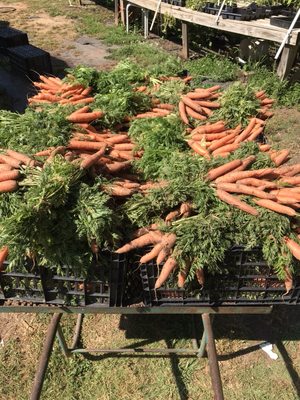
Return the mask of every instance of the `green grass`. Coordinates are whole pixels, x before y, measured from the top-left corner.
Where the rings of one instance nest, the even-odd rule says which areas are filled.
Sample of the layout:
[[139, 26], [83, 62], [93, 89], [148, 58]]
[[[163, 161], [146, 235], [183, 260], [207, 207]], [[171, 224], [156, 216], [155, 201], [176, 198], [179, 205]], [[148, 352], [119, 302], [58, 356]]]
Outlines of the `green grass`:
[[[95, 362], [79, 355], [68, 359], [63, 356], [56, 342], [50, 361], [41, 400], [63, 399], [72, 400], [144, 400], [212, 400], [212, 392], [207, 359], [202, 359], [183, 357], [140, 357], [133, 356], [118, 357], [101, 356]], [[225, 398], [232, 400], [294, 400], [298, 398], [282, 356], [276, 361], [271, 360], [260, 350], [240, 355], [238, 353], [265, 340], [258, 334], [270, 321], [270, 317], [246, 317], [242, 320], [236, 317], [222, 316], [215, 319], [215, 331]], [[189, 316], [137, 316], [129, 318], [127, 331], [119, 330], [120, 316], [92, 315], [84, 318], [82, 341], [84, 346], [96, 348], [126, 346], [139, 343], [143, 345], [144, 340], [150, 339], [145, 346], [152, 348], [171, 346], [182, 347], [190, 347], [191, 326]], [[3, 383], [0, 387], [0, 398], [7, 400], [27, 400], [29, 395], [46, 328], [51, 317], [43, 315], [37, 317], [29, 324], [33, 327], [24, 332], [20, 344], [16, 333], [14, 338], [5, 342], [4, 347], [0, 347], [0, 378]], [[291, 312], [290, 318], [282, 316], [274, 323], [275, 340], [283, 338], [283, 343], [295, 374], [300, 373], [299, 352], [299, 344], [295, 339], [299, 338], [299, 314]], [[70, 343], [72, 330], [75, 324], [75, 316], [63, 316], [62, 324], [68, 343]], [[293, 329], [288, 332], [283, 325], [293, 323]], [[19, 315], [20, 327], [27, 316]], [[275, 345], [274, 351], [279, 354], [278, 349]]]

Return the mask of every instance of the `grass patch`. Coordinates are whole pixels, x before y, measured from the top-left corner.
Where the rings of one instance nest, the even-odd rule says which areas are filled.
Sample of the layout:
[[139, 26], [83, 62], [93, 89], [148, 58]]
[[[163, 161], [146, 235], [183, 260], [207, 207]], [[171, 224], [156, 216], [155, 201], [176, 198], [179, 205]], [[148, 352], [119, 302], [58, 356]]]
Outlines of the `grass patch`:
[[146, 71], [153, 76], [169, 75], [176, 74], [183, 68], [183, 64], [179, 57], [175, 57], [171, 55], [165, 51], [158, 48], [158, 46], [144, 42], [127, 45], [117, 49], [112, 50], [111, 54], [111, 58], [115, 60], [120, 60], [129, 59], [137, 64]]
[[195, 60], [188, 61], [184, 63], [184, 68], [188, 70], [189, 74], [193, 75], [196, 78], [209, 79], [215, 81], [221, 82], [232, 81], [236, 79], [239, 71], [239, 67], [233, 62], [226, 58], [215, 56], [210, 55], [205, 57]]

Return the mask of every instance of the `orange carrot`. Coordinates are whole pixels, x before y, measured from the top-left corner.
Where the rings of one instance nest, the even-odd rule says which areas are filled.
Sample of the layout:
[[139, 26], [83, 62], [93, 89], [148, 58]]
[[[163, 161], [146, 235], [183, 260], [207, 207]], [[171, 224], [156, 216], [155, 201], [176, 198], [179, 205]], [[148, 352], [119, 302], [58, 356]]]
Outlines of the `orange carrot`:
[[165, 218], [165, 222], [169, 222], [175, 220], [177, 216], [178, 217], [180, 215], [180, 211], [179, 210], [175, 210], [170, 212], [169, 212]]
[[26, 165], [31, 166], [34, 164], [34, 160], [33, 160], [25, 154], [8, 149], [7, 148], [6, 153], [7, 155], [16, 159], [17, 160], [19, 160]]
[[276, 200], [276, 198], [273, 194], [267, 193], [258, 189], [253, 187], [235, 183], [225, 183], [221, 182], [216, 185], [217, 188], [230, 193], [237, 193], [255, 196], [259, 198], [266, 199]]
[[286, 162], [289, 157], [290, 151], [286, 149], [281, 151], [280, 151], [278, 155], [274, 158], [273, 162], [274, 162], [276, 166], [280, 166], [282, 164]]
[[20, 171], [18, 170], [13, 170], [11, 171], [4, 171], [0, 172], [0, 182], [13, 180], [17, 180], [20, 176]]
[[135, 190], [122, 187], [119, 185], [105, 185], [103, 188], [106, 192], [113, 196], [120, 197], [126, 197], [131, 195], [136, 192], [135, 191]]
[[84, 106], [76, 110], [71, 114], [69, 115], [72, 116], [78, 114], [85, 113], [89, 111], [90, 109], [90, 107], [88, 106]]
[[92, 87], [88, 87], [84, 89], [81, 94], [84, 96], [90, 95], [89, 94], [92, 92], [93, 88]]
[[258, 147], [259, 145], [259, 150], [263, 152], [265, 152], [271, 149], [271, 146], [268, 144], [259, 144]]
[[210, 159], [210, 157], [209, 153], [205, 148], [200, 145], [200, 143], [189, 140], [188, 143], [189, 146], [198, 154], [205, 157], [205, 158]]
[[250, 134], [256, 124], [256, 120], [255, 118], [251, 118], [248, 125], [247, 126], [241, 133], [240, 135], [236, 137], [235, 142], [236, 143], [240, 143], [244, 141]]
[[160, 273], [158, 278], [155, 283], [155, 287], [153, 288], [157, 289], [161, 287], [165, 282], [168, 278], [172, 271], [177, 267], [177, 263], [175, 259], [171, 257], [169, 257], [165, 263]]
[[197, 280], [201, 287], [202, 286], [203, 286], [205, 282], [204, 272], [203, 268], [198, 268], [200, 269], [197, 269], [195, 273]]
[[202, 106], [202, 109], [205, 115], [210, 116], [213, 114], [213, 111], [210, 109], [206, 107]]
[[142, 257], [140, 259], [140, 264], [142, 264], [147, 263], [155, 258], [157, 258], [158, 255], [162, 249], [164, 245], [160, 242], [153, 247], [151, 251], [146, 254]]
[[102, 149], [103, 145], [103, 143], [102, 142], [98, 142], [84, 141], [70, 140], [70, 141], [67, 147], [72, 150], [98, 150]]
[[228, 152], [222, 152], [217, 154], [215, 157], [219, 157], [228, 158], [226, 157], [230, 156], [231, 153], [227, 151]]
[[191, 108], [195, 111], [201, 114], [202, 113], [202, 109], [200, 105], [195, 102], [191, 99], [186, 96], [182, 96], [181, 99], [183, 103], [187, 106]]
[[204, 89], [196, 89], [198, 90], [194, 92], [190, 92], [185, 95], [188, 97], [194, 100], [208, 98], [212, 95], [211, 94], [208, 90]]
[[45, 156], [49, 156], [54, 149], [54, 147], [51, 147], [51, 148], [37, 152], [36, 154], [35, 152], [35, 156], [41, 157]]
[[213, 141], [226, 137], [227, 135], [226, 130], [225, 132], [217, 133], [211, 133], [203, 134], [195, 133], [192, 135], [192, 139], [195, 140], [200, 140], [204, 139], [207, 141]]
[[86, 158], [81, 162], [80, 167], [82, 169], [87, 169], [94, 165], [105, 153], [106, 148], [104, 145], [102, 148], [92, 155]]
[[93, 102], [94, 101], [94, 97], [88, 97], [86, 98], [80, 99], [75, 101], [71, 101], [71, 104], [75, 105], [78, 104], [89, 104]]
[[262, 91], [258, 91], [255, 95], [256, 98], [259, 98], [265, 94], [265, 90], [260, 90]]
[[189, 122], [186, 112], [185, 105], [183, 101], [180, 101], [179, 104], [179, 113], [180, 117], [184, 123], [188, 125], [189, 123]]
[[151, 244], [155, 244], [161, 241], [161, 236], [156, 234], [154, 233], [156, 232], [148, 232], [148, 233], [133, 240], [123, 246], [117, 250], [116, 249], [116, 253], [121, 254], [126, 253], [133, 250], [147, 246]]
[[253, 129], [252, 133], [250, 135], [246, 140], [247, 141], [253, 141], [263, 132], [264, 128], [265, 127], [260, 126], [260, 127]]
[[299, 260], [300, 260], [300, 247], [298, 243], [288, 237], [284, 237], [284, 241], [286, 245], [291, 252], [294, 257]]
[[290, 167], [292, 168], [284, 174], [285, 176], [292, 177], [300, 173], [300, 164], [296, 164]]
[[251, 155], [242, 160], [242, 164], [239, 167], [235, 168], [233, 172], [243, 171], [256, 160], [256, 157], [253, 155]]
[[156, 107], [151, 110], [154, 112], [159, 116], [164, 116], [162, 117], [169, 115], [170, 113], [170, 111], [169, 110], [157, 108]]
[[192, 134], [197, 133], [202, 134], [219, 133], [224, 131], [225, 130], [225, 126], [223, 122], [221, 121], [218, 122], [214, 124], [209, 124], [196, 127], [191, 133]]
[[261, 106], [265, 106], [271, 104], [273, 104], [275, 100], [274, 99], [266, 98], [260, 101]]
[[116, 143], [118, 144], [114, 144], [113, 147], [115, 150], [119, 150], [130, 151], [134, 149], [135, 145], [136, 144], [130, 143]]
[[291, 217], [296, 216], [296, 211], [289, 207], [281, 205], [271, 200], [261, 199], [257, 199], [259, 200], [254, 199], [255, 203], [260, 206], [276, 212], [282, 214], [286, 215], [291, 216]]
[[179, 271], [177, 279], [177, 284], [179, 288], [183, 288], [186, 281], [186, 278], [188, 274], [191, 264], [188, 262], [186, 262], [186, 264], [184, 268]]
[[12, 192], [18, 189], [18, 185], [16, 181], [14, 180], [8, 180], [0, 182], [0, 193]]
[[198, 103], [199, 105], [204, 107], [216, 109], [214, 108], [220, 108], [220, 103], [208, 101], [199, 101]]
[[295, 197], [289, 196], [278, 195], [277, 197], [276, 195], [276, 201], [279, 203], [284, 204], [291, 205], [291, 206], [297, 203], [297, 201], [299, 201], [300, 200]]
[[195, 111], [191, 108], [188, 106], [186, 106], [186, 113], [192, 118], [199, 120], [206, 120], [207, 118], [199, 113]]
[[130, 151], [112, 150], [111, 150], [109, 154], [112, 158], [119, 159], [129, 160], [133, 160], [133, 153]]
[[101, 117], [105, 114], [101, 111], [93, 111], [95, 112], [86, 113], [82, 113], [72, 114], [67, 117], [67, 120], [74, 123], [83, 122], [90, 122], [96, 119], [102, 118]]
[[7, 164], [0, 164], [0, 169], [1, 173], [3, 171], [9, 171], [13, 170], [13, 167]]
[[3, 264], [7, 258], [9, 251], [7, 246], [4, 246], [0, 251], [0, 272], [3, 271]]
[[14, 158], [13, 157], [2, 154], [0, 156], [0, 160], [4, 163], [10, 165], [14, 168], [16, 168], [18, 169], [22, 163], [21, 161]]
[[263, 186], [267, 188], [274, 189], [278, 186], [277, 185], [275, 182], [268, 182], [270, 181], [254, 178], [246, 178], [236, 181], [237, 184], [241, 184], [245, 185], [252, 186], [259, 188], [259, 187]]
[[232, 134], [227, 135], [224, 137], [220, 139], [213, 141], [211, 145], [209, 147], [209, 151], [212, 152], [217, 149], [222, 147], [226, 144], [227, 144], [236, 136], [235, 133], [230, 133]]
[[227, 163], [219, 167], [213, 169], [208, 172], [207, 177], [208, 180], [212, 181], [221, 176], [231, 171], [242, 164], [242, 161], [240, 160], [234, 160], [232, 161]]
[[171, 111], [173, 111], [175, 107], [173, 105], [165, 103], [162, 103], [155, 106], [159, 109], [163, 109]]
[[112, 144], [116, 144], [128, 142], [129, 138], [130, 137], [126, 134], [116, 134], [106, 139], [107, 143]]
[[214, 150], [212, 154], [215, 156], [223, 152], [231, 152], [237, 150], [240, 146], [240, 144], [238, 143], [231, 143], [233, 144], [228, 144], [224, 146], [217, 148], [219, 149]]
[[286, 176], [288, 177], [281, 177], [283, 178], [278, 181], [279, 184], [283, 184], [298, 185], [300, 184], [300, 176], [294, 177], [290, 177]]
[[221, 86], [219, 85], [215, 85], [209, 88], [207, 88], [208, 91], [213, 92], [214, 92], [221, 89]]
[[216, 179], [216, 183], [221, 182], [229, 182], [227, 183], [235, 182], [242, 179], [252, 177], [256, 177], [257, 173], [257, 171], [253, 171], [240, 171], [234, 172], [236, 171], [230, 172]]
[[223, 201], [232, 206], [240, 209], [252, 215], [256, 216], [258, 215], [258, 211], [257, 210], [246, 203], [242, 201], [237, 197], [233, 196], [225, 191], [221, 190], [222, 189], [217, 189], [216, 192], [217, 196]]

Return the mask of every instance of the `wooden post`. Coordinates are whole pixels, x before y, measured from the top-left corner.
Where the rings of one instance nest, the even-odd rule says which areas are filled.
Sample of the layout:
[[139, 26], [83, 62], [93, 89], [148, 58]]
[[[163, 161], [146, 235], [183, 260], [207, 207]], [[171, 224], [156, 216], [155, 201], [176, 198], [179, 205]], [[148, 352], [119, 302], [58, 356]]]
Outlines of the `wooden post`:
[[125, 0], [120, 0], [120, 9], [121, 21], [122, 25], [125, 25], [125, 6], [126, 8]]
[[118, 26], [119, 16], [119, 0], [115, 0], [114, 5], [115, 5], [114, 12], [114, 21], [116, 26]]
[[281, 55], [280, 61], [277, 69], [277, 73], [280, 78], [283, 79], [287, 77], [290, 71], [293, 66], [299, 47], [299, 40], [297, 44], [297, 45], [293, 46], [289, 45], [285, 45]]
[[188, 59], [189, 57], [189, 40], [188, 23], [183, 21], [182, 21], [182, 55], [184, 59]]

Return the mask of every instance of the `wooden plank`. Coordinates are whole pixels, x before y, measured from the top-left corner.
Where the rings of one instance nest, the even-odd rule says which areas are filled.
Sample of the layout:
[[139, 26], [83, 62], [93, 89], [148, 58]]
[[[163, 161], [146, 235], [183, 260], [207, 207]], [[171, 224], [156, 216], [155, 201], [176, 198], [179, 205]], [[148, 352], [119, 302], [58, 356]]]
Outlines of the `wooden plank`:
[[[201, 12], [196, 11], [186, 8], [174, 6], [166, 3], [162, 3], [159, 12], [163, 14], [168, 14], [180, 20], [208, 27], [239, 34], [277, 42], [282, 42], [286, 33], [286, 29], [270, 25], [269, 20], [270, 19], [253, 21], [241, 21], [225, 19], [220, 19], [218, 24], [216, 24], [216, 16]], [[145, 5], [145, 0], [131, 0], [131, 3], [135, 4], [153, 11], [155, 11], [157, 4], [157, 0], [148, 0]], [[300, 29], [295, 29], [291, 34], [288, 42], [287, 43], [291, 45], [296, 45], [298, 36], [300, 36]]]
[[292, 67], [296, 58], [299, 47], [299, 44], [296, 46], [285, 45], [285, 46], [282, 52], [279, 64], [277, 69], [277, 73], [281, 79], [283, 79], [287, 77]]
[[125, 25], [125, 9], [126, 5], [125, 0], [120, 0], [120, 11], [121, 21], [122, 25]]
[[183, 21], [182, 22], [182, 56], [184, 59], [188, 59], [189, 57], [189, 40], [188, 23]]
[[115, 0], [114, 5], [114, 21], [116, 26], [118, 25], [119, 17], [119, 0]]

